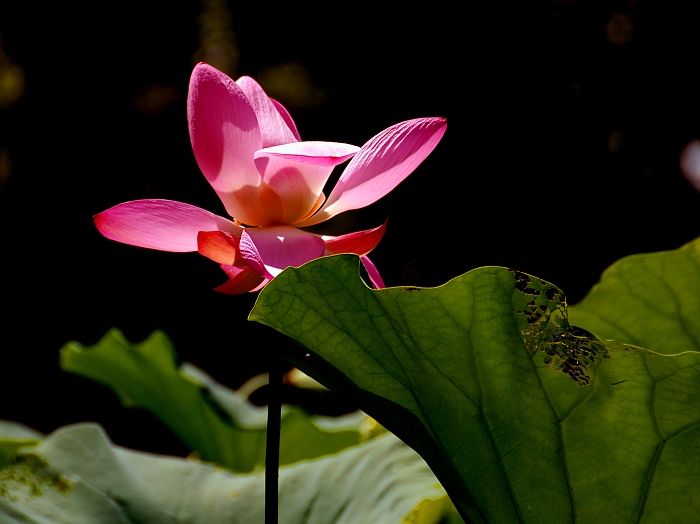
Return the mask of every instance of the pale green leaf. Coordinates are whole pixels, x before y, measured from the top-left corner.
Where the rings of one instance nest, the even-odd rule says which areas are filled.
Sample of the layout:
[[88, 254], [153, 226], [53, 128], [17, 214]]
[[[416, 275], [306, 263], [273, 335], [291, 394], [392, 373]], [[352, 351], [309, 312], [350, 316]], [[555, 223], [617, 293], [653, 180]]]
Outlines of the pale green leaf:
[[[233, 474], [229, 470], [193, 460], [161, 456], [128, 450], [111, 444], [97, 424], [78, 424], [59, 429], [47, 437], [35, 448], [22, 450], [10, 465], [0, 471], [0, 521], [4, 524], [26, 523], [37, 524], [256, 524], [264, 521], [264, 478], [261, 472], [245, 475]], [[280, 524], [316, 524], [399, 523], [436, 524], [453, 513], [452, 504], [430, 470], [417, 454], [392, 435], [386, 434], [337, 454], [280, 468]]]
[[0, 420], [0, 468], [4, 467], [14, 456], [18, 449], [24, 447], [37, 445], [43, 437], [41, 433], [16, 422]]
[[[133, 344], [125, 339], [122, 333], [115, 329], [110, 331], [93, 347], [84, 347], [75, 341], [67, 344], [60, 350], [60, 364], [62, 369], [98, 381], [113, 389], [124, 406], [142, 408], [154, 414], [192, 450], [197, 452], [203, 460], [219, 463], [237, 472], [249, 472], [264, 465], [266, 416], [266, 408], [257, 407], [248, 401], [246, 394], [235, 392], [217, 383], [202, 371], [187, 363], [178, 369], [172, 344], [164, 333], [156, 331], [143, 343]], [[339, 419], [309, 416], [296, 407], [285, 407], [282, 418], [280, 463], [284, 465], [333, 453], [357, 444], [367, 437], [360, 428], [366, 416], [360, 413]]]

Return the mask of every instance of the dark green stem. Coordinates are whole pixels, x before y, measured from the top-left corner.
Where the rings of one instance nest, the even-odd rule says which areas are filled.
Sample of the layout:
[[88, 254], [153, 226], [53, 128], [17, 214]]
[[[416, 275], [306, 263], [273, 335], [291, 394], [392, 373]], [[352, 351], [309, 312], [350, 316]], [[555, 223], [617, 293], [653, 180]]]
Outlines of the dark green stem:
[[279, 458], [280, 447], [281, 403], [283, 379], [283, 362], [280, 352], [274, 349], [271, 356], [269, 375], [269, 392], [266, 449], [265, 468], [265, 524], [278, 524], [279, 513], [278, 502]]

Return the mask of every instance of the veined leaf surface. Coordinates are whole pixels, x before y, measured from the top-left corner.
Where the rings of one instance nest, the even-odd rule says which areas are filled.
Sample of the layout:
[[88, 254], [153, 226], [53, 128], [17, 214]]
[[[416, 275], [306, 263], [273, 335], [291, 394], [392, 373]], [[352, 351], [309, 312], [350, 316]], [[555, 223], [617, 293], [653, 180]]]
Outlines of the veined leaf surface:
[[[300, 342], [308, 352], [287, 355], [296, 365], [328, 387], [343, 392], [363, 410], [419, 452], [438, 476], [463, 516], [477, 523], [647, 523], [694, 521], [700, 507], [700, 424], [700, 409], [689, 409], [686, 399], [700, 397], [700, 354], [690, 353], [677, 357], [648, 356], [647, 352], [618, 345], [608, 347], [591, 332], [569, 325], [563, 292], [541, 279], [503, 268], [490, 267], [475, 269], [437, 288], [411, 288], [369, 289], [359, 277], [359, 259], [351, 254], [318, 259], [298, 268], [288, 268], [262, 291], [249, 318], [270, 326]], [[654, 394], [659, 383], [663, 382], [670, 395]]]

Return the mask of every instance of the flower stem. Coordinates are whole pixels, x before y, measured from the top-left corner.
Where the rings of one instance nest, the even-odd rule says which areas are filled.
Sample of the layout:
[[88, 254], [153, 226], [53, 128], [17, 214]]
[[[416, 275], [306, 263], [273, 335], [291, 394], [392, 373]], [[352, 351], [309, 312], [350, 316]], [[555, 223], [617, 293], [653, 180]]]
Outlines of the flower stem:
[[269, 382], [269, 393], [265, 464], [265, 524], [278, 524], [279, 513], [278, 500], [279, 462], [281, 414], [281, 399], [283, 380], [283, 361], [279, 351], [274, 349], [270, 359]]

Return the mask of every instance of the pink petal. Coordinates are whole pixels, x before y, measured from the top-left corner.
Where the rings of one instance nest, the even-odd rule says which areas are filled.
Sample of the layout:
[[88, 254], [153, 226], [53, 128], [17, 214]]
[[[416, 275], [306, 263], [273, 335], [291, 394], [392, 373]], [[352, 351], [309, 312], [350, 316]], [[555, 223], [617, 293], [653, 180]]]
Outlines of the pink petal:
[[240, 294], [255, 290], [266, 280], [264, 278], [247, 266], [229, 266], [226, 268], [222, 265], [230, 279], [223, 284], [213, 289], [223, 294]]
[[326, 196], [322, 193], [321, 193], [318, 198], [316, 202], [309, 212], [304, 216], [299, 220], [302, 221], [308, 218], [314, 214], [321, 207], [325, 201]]
[[249, 292], [255, 292], [259, 291], [267, 285], [270, 281], [269, 279], [265, 278], [258, 286], [250, 290]]
[[254, 152], [263, 147], [263, 142], [255, 111], [239, 86], [225, 74], [206, 64], [200, 63], [194, 68], [190, 82], [187, 107], [190, 137], [195, 157], [201, 170], [222, 201], [228, 213], [244, 224], [263, 225], [269, 222], [259, 203], [259, 189], [261, 178], [254, 164]]
[[400, 123], [388, 128], [369, 140], [353, 158], [348, 165], [320, 211], [308, 219], [298, 223], [299, 226], [310, 226], [321, 222], [342, 212], [367, 206], [387, 194], [410, 174], [427, 156], [436, 146], [444, 134], [447, 124], [445, 118], [421, 118]]
[[326, 251], [331, 254], [348, 253], [353, 253], [362, 256], [366, 255], [376, 247], [382, 238], [386, 230], [386, 221], [380, 226], [373, 229], [352, 233], [336, 237], [324, 238], [325, 242]]
[[272, 156], [307, 164], [328, 167], [333, 167], [353, 157], [361, 148], [349, 144], [332, 142], [312, 141], [306, 141], [279, 145], [262, 149], [255, 153], [255, 158]]
[[[289, 224], [308, 215], [319, 196], [313, 193], [307, 182], [316, 177], [327, 178], [330, 168], [320, 168], [316, 166], [306, 166], [288, 161], [272, 158], [267, 166], [266, 175], [272, 174], [266, 185], [270, 193], [266, 191], [261, 194], [261, 204], [272, 223]], [[324, 170], [328, 173], [318, 173]]]
[[262, 149], [255, 153], [256, 165], [265, 182], [276, 197], [263, 193], [261, 194], [263, 208], [272, 222], [289, 224], [308, 216], [317, 201], [320, 194], [334, 167], [352, 157], [360, 148], [346, 144], [326, 142], [298, 142]]
[[260, 201], [262, 208], [269, 219], [269, 224], [275, 224], [282, 223], [285, 214], [284, 209], [284, 205], [282, 199], [271, 187], [264, 182], [260, 194]]
[[254, 110], [260, 130], [262, 139], [262, 148], [264, 148], [297, 141], [297, 138], [288, 125], [278, 108], [266, 94], [262, 88], [256, 81], [249, 77], [243, 76], [236, 81], [236, 83], [244, 93]]
[[270, 98], [270, 100], [278, 111], [283, 119], [290, 129], [297, 141], [301, 141], [301, 138], [296, 126], [296, 125], [287, 109], [280, 103], [277, 100]]
[[287, 267], [292, 266], [299, 266], [316, 258], [323, 256], [325, 247], [324, 241], [320, 236], [288, 226], [272, 226], [268, 227], [245, 229], [241, 235], [240, 250], [243, 257], [250, 267], [265, 278], [272, 279]]
[[221, 264], [230, 265], [245, 265], [245, 262], [240, 254], [239, 247], [240, 239], [231, 234], [220, 231], [200, 231], [197, 236], [198, 252], [203, 255]]
[[244, 265], [234, 265], [220, 264], [220, 268], [225, 272], [229, 279], [234, 279], [248, 266]]
[[381, 289], [386, 287], [378, 271], [375, 266], [367, 256], [362, 256], [360, 259], [364, 266], [372, 283], [376, 289]]
[[174, 252], [197, 251], [197, 236], [199, 231], [206, 230], [211, 231], [216, 230], [223, 231], [239, 237], [242, 229], [231, 221], [190, 204], [167, 200], [139, 200], [119, 204], [94, 216], [94, 222], [99, 231], [109, 239], [141, 247]]

